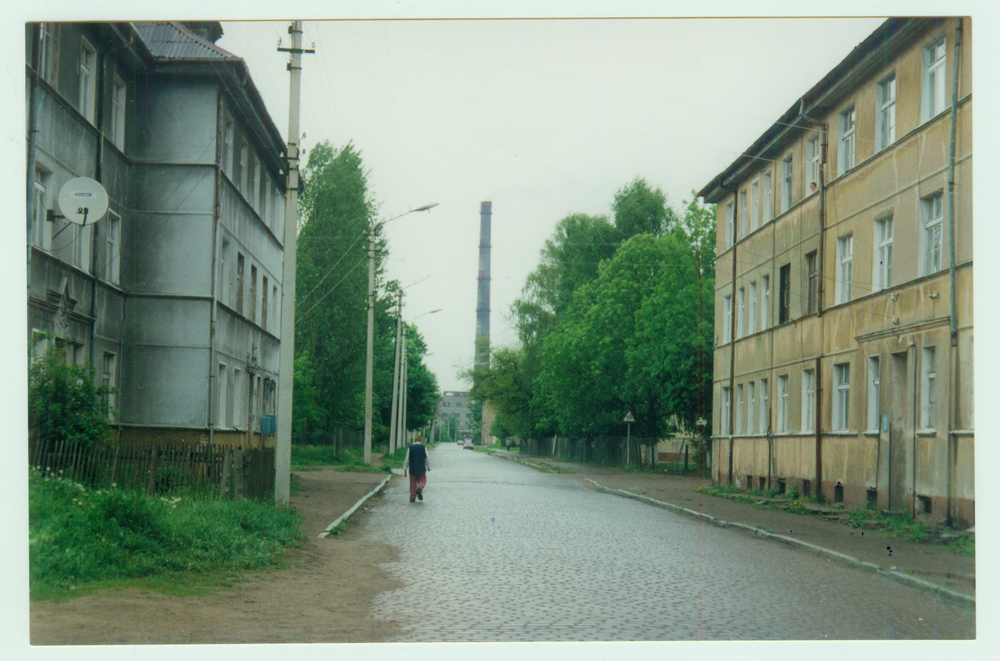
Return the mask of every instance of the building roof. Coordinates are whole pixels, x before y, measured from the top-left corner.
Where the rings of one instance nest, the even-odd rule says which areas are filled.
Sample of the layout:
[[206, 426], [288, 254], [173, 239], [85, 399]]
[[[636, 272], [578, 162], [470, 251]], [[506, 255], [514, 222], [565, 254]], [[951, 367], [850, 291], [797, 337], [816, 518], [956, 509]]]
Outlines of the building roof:
[[[155, 57], [171, 59], [204, 59], [217, 60], [242, 59], [218, 46], [195, 33], [179, 22], [137, 22], [133, 24], [141, 38]], [[223, 32], [219, 26], [218, 35]]]
[[800, 98], [745, 151], [722, 172], [712, 179], [697, 195], [710, 203], [718, 202], [731, 192], [730, 186], [759, 160], [773, 160], [776, 151], [784, 146], [809, 125], [809, 116], [819, 116], [830, 106], [831, 98], [862, 76], [871, 68], [882, 64], [887, 51], [897, 47], [929, 22], [940, 19], [914, 18], [890, 18], [881, 25], [817, 83]]

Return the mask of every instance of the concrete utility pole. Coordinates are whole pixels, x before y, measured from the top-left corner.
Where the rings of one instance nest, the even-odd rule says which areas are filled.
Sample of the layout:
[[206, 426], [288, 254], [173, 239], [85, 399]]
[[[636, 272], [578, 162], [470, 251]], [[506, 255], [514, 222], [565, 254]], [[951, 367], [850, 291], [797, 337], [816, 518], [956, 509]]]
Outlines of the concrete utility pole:
[[280, 506], [288, 505], [290, 490], [290, 465], [293, 391], [294, 339], [295, 326], [294, 318], [296, 267], [297, 211], [299, 183], [299, 111], [301, 88], [301, 54], [315, 51], [302, 49], [302, 21], [294, 21], [288, 30], [291, 35], [292, 47], [277, 50], [291, 53], [291, 60], [287, 67], [290, 72], [290, 97], [287, 153], [288, 169], [286, 180], [286, 198], [283, 243], [281, 319], [281, 330], [279, 362], [278, 417], [277, 444], [275, 459], [275, 503]]
[[401, 288], [398, 293], [397, 322], [394, 363], [393, 390], [391, 409], [390, 438], [389, 447], [390, 457], [398, 447], [401, 447], [397, 432], [397, 422], [399, 413], [400, 403], [398, 396], [399, 390], [401, 359], [402, 315], [402, 304], [403, 292]]

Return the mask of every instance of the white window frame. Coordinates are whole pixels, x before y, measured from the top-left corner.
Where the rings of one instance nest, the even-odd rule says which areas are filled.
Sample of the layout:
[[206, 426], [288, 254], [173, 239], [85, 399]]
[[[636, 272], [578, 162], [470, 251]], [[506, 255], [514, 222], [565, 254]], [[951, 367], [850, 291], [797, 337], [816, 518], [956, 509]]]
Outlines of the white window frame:
[[735, 206], [733, 202], [728, 202], [725, 207], [725, 247], [728, 248], [732, 247], [735, 241]]
[[80, 58], [78, 65], [79, 81], [78, 96], [78, 106], [80, 114], [91, 123], [95, 123], [96, 111], [97, 50], [85, 38], [81, 38]]
[[58, 89], [58, 78], [57, 74], [59, 45], [59, 23], [46, 22], [41, 24], [40, 41], [39, 46], [40, 50], [39, 59], [39, 75], [54, 88]]
[[740, 287], [737, 292], [737, 305], [736, 312], [737, 316], [736, 327], [736, 339], [741, 339], [745, 334], [745, 292], [744, 288]]
[[737, 384], [736, 389], [735, 431], [736, 435], [741, 435], [744, 433], [743, 426], [744, 396], [744, 388], [743, 384]]
[[231, 416], [230, 427], [239, 430], [244, 429], [241, 423], [246, 422], [242, 414], [245, 410], [244, 401], [244, 388], [242, 387], [241, 378], [244, 371], [239, 368], [234, 368], [231, 383], [232, 387], [231, 397], [232, 407], [229, 412]]
[[112, 79], [111, 110], [110, 127], [112, 143], [121, 151], [124, 152], [125, 146], [126, 113], [127, 107], [127, 89], [123, 80], [115, 73]]
[[261, 317], [260, 326], [267, 331], [270, 308], [269, 293], [268, 289], [269, 281], [268, 277], [262, 273], [261, 295], [262, 297], [261, 306]]
[[770, 326], [770, 276], [765, 274], [766, 275], [762, 275], [762, 300], [760, 316], [761, 322], [761, 330], [767, 330]]
[[756, 383], [750, 380], [747, 384], [748, 393], [747, 402], [747, 434], [750, 435], [754, 434], [756, 429]]
[[109, 421], [115, 422], [118, 402], [117, 392], [112, 391], [117, 388], [117, 357], [115, 353], [105, 351], [103, 355], [102, 369], [103, 383], [113, 390], [107, 394], [107, 401], [109, 409], [108, 415]]
[[748, 199], [747, 190], [742, 190], [739, 195], [740, 203], [740, 211], [739, 226], [740, 238], [745, 237], [748, 233], [747, 229], [748, 221]]
[[815, 431], [815, 401], [816, 393], [815, 370], [807, 369], [802, 371], [801, 423], [801, 430], [804, 432], [811, 432]]
[[818, 191], [820, 172], [820, 150], [819, 136], [815, 136], [806, 141], [807, 175], [807, 191], [806, 195], [810, 195], [817, 191], [812, 190], [811, 184], [816, 183]]
[[47, 193], [49, 180], [51, 175], [45, 168], [36, 167], [34, 180], [35, 210], [34, 230], [32, 240], [35, 246], [46, 251], [52, 251], [52, 230], [53, 222], [48, 219]]
[[839, 174], [843, 174], [850, 169], [854, 167], [856, 156], [856, 109], [853, 103], [839, 114], [840, 138], [840, 146], [838, 155], [839, 169]]
[[880, 425], [880, 410], [879, 406], [880, 398], [880, 360], [879, 356], [869, 356], [868, 361], [868, 378], [867, 382], [868, 396], [868, 431], [873, 432], [878, 432]]
[[732, 299], [731, 295], [725, 295], [723, 298], [724, 307], [723, 312], [723, 318], [722, 322], [723, 326], [722, 333], [722, 343], [726, 344], [732, 341]]
[[810, 314], [818, 311], [819, 299], [818, 301], [819, 292], [818, 251], [811, 251], [805, 255], [806, 263], [807, 286], [806, 303], [806, 311]]
[[109, 209], [105, 225], [105, 278], [107, 282], [116, 285], [120, 285], [121, 221], [120, 215]]
[[946, 37], [943, 33], [922, 47], [921, 108], [921, 121], [927, 121], [935, 117], [946, 109], [949, 105], [946, 92], [947, 58]]
[[749, 303], [748, 326], [748, 334], [754, 334], [757, 330], [757, 284], [755, 280], [749, 284]]
[[760, 420], [759, 425], [762, 433], [768, 432], [770, 427], [770, 418], [768, 379], [760, 379]]
[[834, 365], [833, 418], [833, 430], [838, 431], [845, 431], [849, 428], [850, 418], [850, 363], [842, 363]]
[[853, 275], [853, 233], [837, 239], [837, 273], [835, 290], [836, 302], [837, 304], [848, 302], [851, 298], [851, 290]]
[[216, 392], [216, 426], [219, 428], [227, 428], [231, 427], [231, 416], [232, 386], [228, 379], [228, 372], [226, 363], [219, 362], [218, 367], [218, 382]]
[[763, 193], [762, 198], [763, 202], [762, 219], [762, 224], [768, 222], [773, 219], [772, 208], [772, 176], [770, 171], [764, 173], [763, 178]]
[[721, 389], [721, 409], [722, 417], [720, 427], [720, 435], [730, 435], [731, 403], [731, 388], [723, 386]]
[[921, 199], [921, 240], [920, 275], [928, 275], [940, 271], [942, 267], [943, 243], [943, 192], [939, 191], [929, 196]]
[[922, 353], [921, 370], [922, 377], [921, 382], [921, 430], [934, 430], [936, 426], [936, 346], [923, 347]]
[[759, 210], [760, 188], [759, 180], [755, 180], [751, 183], [750, 208], [750, 231], [753, 232], [760, 226]]
[[231, 244], [228, 238], [224, 236], [222, 240], [222, 245], [220, 251], [219, 298], [221, 303], [232, 308], [231, 301], [232, 276]]
[[782, 173], [783, 177], [782, 196], [782, 212], [788, 211], [792, 205], [792, 189], [794, 173], [794, 165], [792, 155], [788, 155], [782, 162]]
[[873, 279], [873, 292], [892, 287], [892, 259], [894, 230], [892, 214], [874, 220]]
[[876, 131], [877, 150], [882, 150], [896, 142], [896, 109], [897, 81], [894, 71], [878, 82], [877, 93]]
[[789, 430], [788, 421], [788, 417], [789, 405], [788, 400], [789, 396], [788, 387], [788, 375], [778, 375], [778, 400], [777, 404], [778, 408], [777, 433], [784, 433]]

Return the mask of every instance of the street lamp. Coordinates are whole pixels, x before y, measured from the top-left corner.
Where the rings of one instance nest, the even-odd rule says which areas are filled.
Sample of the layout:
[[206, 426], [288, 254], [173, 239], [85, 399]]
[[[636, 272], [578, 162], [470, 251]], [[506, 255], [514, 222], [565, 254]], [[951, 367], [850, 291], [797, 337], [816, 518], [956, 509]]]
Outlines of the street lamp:
[[375, 266], [375, 239], [377, 229], [391, 221], [411, 213], [425, 211], [437, 206], [437, 203], [431, 203], [408, 211], [404, 213], [372, 225], [369, 231], [369, 264], [368, 297], [367, 351], [366, 372], [365, 423], [364, 448], [364, 464], [371, 465], [372, 425], [372, 393], [373, 371], [374, 319], [374, 304], [375, 282], [374, 278]]

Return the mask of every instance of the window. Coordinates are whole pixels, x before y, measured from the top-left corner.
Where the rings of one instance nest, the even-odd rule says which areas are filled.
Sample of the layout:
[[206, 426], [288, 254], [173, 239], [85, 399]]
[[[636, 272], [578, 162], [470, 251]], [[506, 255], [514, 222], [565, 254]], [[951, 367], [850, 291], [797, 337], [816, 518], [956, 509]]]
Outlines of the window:
[[761, 330], [765, 330], [769, 327], [770, 301], [770, 296], [769, 275], [762, 275], [762, 292], [761, 317]]
[[877, 93], [876, 135], [878, 150], [884, 149], [896, 141], [896, 112], [895, 108], [896, 96], [896, 81], [894, 73], [886, 77], [878, 84]]
[[814, 313], [818, 311], [818, 288], [819, 284], [818, 261], [818, 254], [816, 250], [806, 254], [807, 286], [807, 313]]
[[762, 219], [764, 223], [769, 222], [772, 218], [772, 178], [770, 172], [765, 172], [763, 178]]
[[746, 236], [747, 232], [748, 207], [747, 198], [747, 193], [745, 190], [740, 193], [740, 216], [739, 220], [740, 232], [740, 238]]
[[834, 382], [833, 405], [833, 430], [847, 430], [849, 422], [850, 366], [848, 363], [834, 365]]
[[790, 263], [780, 267], [779, 274], [779, 324], [787, 323], [790, 319], [791, 283], [790, 270]]
[[778, 378], [778, 400], [777, 404], [778, 408], [777, 433], [788, 432], [788, 375], [780, 375]]
[[253, 164], [252, 173], [252, 180], [248, 192], [248, 200], [252, 206], [257, 203], [259, 198], [259, 194], [261, 189], [260, 174], [260, 164], [256, 156], [251, 156]]
[[119, 150], [124, 151], [125, 145], [126, 107], [127, 97], [126, 86], [120, 77], [116, 74], [114, 74], [112, 84], [110, 129], [112, 142]]
[[[272, 306], [274, 306], [274, 310], [272, 315], [272, 319], [278, 319], [280, 324], [280, 319], [277, 307], [279, 303], [279, 298], [278, 289], [275, 284], [272, 288], [272, 296], [271, 298]], [[277, 325], [275, 325], [275, 331], [278, 331]]]
[[42, 23], [40, 32], [39, 55], [39, 75], [49, 84], [58, 89], [59, 23]]
[[748, 330], [748, 334], [752, 334], [757, 331], [757, 283], [755, 281], [750, 283], [749, 288], [749, 307]]
[[921, 200], [921, 213], [923, 228], [921, 239], [923, 257], [921, 261], [922, 275], [934, 273], [941, 269], [942, 243], [943, 196], [941, 191]]
[[754, 434], [756, 428], [755, 424], [756, 412], [756, 391], [754, 382], [750, 381], [747, 385], [748, 390], [747, 407], [747, 434]]
[[839, 169], [840, 175], [855, 166], [855, 130], [856, 114], [855, 107], [852, 105], [845, 110], [841, 112], [839, 117], [840, 133]]
[[761, 432], [770, 432], [770, 416], [768, 388], [768, 379], [760, 379], [760, 426]]
[[74, 224], [70, 230], [72, 233], [72, 263], [84, 271], [89, 273], [92, 249], [93, 225], [82, 226]]
[[247, 188], [250, 175], [249, 170], [249, 149], [246, 139], [242, 139], [240, 149], [239, 169], [238, 174], [237, 185], [240, 191], [247, 197]]
[[230, 306], [230, 292], [231, 284], [230, 280], [231, 248], [230, 241], [223, 236], [219, 267], [219, 282], [218, 287], [220, 300], [224, 305]]
[[[819, 137], [817, 136], [808, 140], [806, 144], [807, 172], [807, 183], [809, 187], [807, 194], [813, 194], [818, 188], [820, 177], [820, 148]], [[817, 189], [812, 188], [814, 183]]]
[[731, 389], [727, 387], [722, 387], [722, 400], [721, 404], [722, 410], [722, 417], [720, 426], [721, 434], [724, 435], [729, 435], [731, 432], [730, 428], [731, 410]]
[[723, 339], [722, 341], [724, 344], [732, 341], [732, 329], [731, 325], [732, 317], [732, 298], [730, 295], [726, 295], [723, 300], [724, 304], [722, 323], [723, 327], [722, 332]]
[[235, 177], [233, 170], [234, 162], [233, 157], [235, 130], [232, 118], [225, 112], [223, 116], [222, 149], [221, 159], [223, 169], [233, 182]]
[[96, 50], [83, 38], [81, 45], [79, 68], [79, 100], [78, 111], [91, 123], [95, 122], [96, 99], [96, 80], [97, 76], [96, 65]]
[[116, 213], [109, 211], [107, 216], [106, 225], [106, 233], [107, 237], [105, 266], [106, 270], [105, 276], [107, 281], [116, 285], [120, 285], [120, 236], [121, 226], [120, 217]]
[[743, 421], [744, 401], [743, 397], [744, 393], [743, 383], [736, 386], [737, 401], [736, 399], [735, 424], [735, 433], [738, 435], [743, 433]]
[[218, 381], [215, 393], [216, 417], [216, 426], [219, 428], [229, 426], [231, 419], [228, 413], [228, 402], [230, 401], [231, 389], [226, 379], [226, 365], [222, 363], [218, 364]]
[[760, 195], [759, 186], [759, 182], [755, 180], [751, 183], [750, 218], [750, 231], [752, 232], [759, 227], [759, 199]]
[[789, 210], [792, 204], [793, 163], [792, 156], [789, 156], [782, 161], [783, 178], [782, 201], [782, 212]]
[[238, 429], [242, 428], [244, 404], [243, 400], [242, 371], [238, 368], [234, 368], [232, 379], [230, 385], [230, 398], [231, 406], [229, 411], [230, 421], [229, 426]]
[[837, 256], [838, 266], [835, 290], [836, 300], [837, 303], [843, 303], [849, 301], [851, 296], [852, 274], [853, 246], [853, 236], [849, 235], [844, 237], [839, 238], [837, 244]]
[[871, 356], [868, 360], [868, 414], [867, 427], [869, 431], [878, 431], [880, 424], [880, 412], [879, 408], [880, 392], [880, 383], [879, 356]]
[[936, 347], [924, 347], [922, 355], [921, 414], [921, 425], [922, 429], [930, 430], [935, 428], [936, 422], [935, 410], [936, 406]]
[[725, 245], [727, 249], [732, 246], [734, 242], [735, 219], [734, 216], [735, 212], [733, 203], [731, 202], [725, 206], [726, 221], [725, 230]]
[[922, 49], [922, 79], [921, 102], [921, 120], [926, 121], [934, 117], [946, 108], [946, 41], [945, 36], [941, 35]]
[[[116, 354], [104, 351], [103, 360], [103, 383], [113, 389], [117, 387]], [[114, 421], [116, 417], [117, 407], [117, 393], [112, 390], [108, 395], [109, 420]]]
[[32, 241], [34, 245], [44, 250], [51, 250], [52, 238], [52, 222], [48, 218], [48, 207], [46, 201], [46, 196], [50, 174], [41, 168], [36, 168], [34, 183], [34, 202], [35, 206], [34, 213], [34, 224]]
[[251, 273], [249, 289], [249, 312], [248, 317], [252, 322], [256, 322], [257, 298], [256, 300], [257, 288], [257, 269], [255, 265], [251, 265]]
[[258, 206], [259, 215], [266, 225], [267, 223], [268, 207], [269, 180], [265, 170], [261, 167]]
[[267, 329], [268, 314], [269, 310], [268, 299], [268, 278], [263, 275], [262, 280], [261, 295], [262, 293], [261, 314], [261, 320], [260, 324], [262, 328]]
[[892, 286], [892, 254], [893, 232], [893, 220], [892, 215], [875, 221], [875, 243], [873, 271], [873, 291], [879, 291]]
[[745, 295], [744, 288], [740, 287], [737, 293], [737, 312], [736, 337], [738, 340], [744, 336], [745, 306]]
[[815, 380], [815, 370], [803, 370], [802, 375], [801, 423], [801, 428], [803, 432], [810, 432], [814, 431], [815, 414], [815, 397], [816, 393]]
[[245, 261], [242, 253], [237, 253], [237, 269], [234, 296], [235, 309], [237, 313], [242, 314], [243, 312], [244, 284], [244, 277]]

